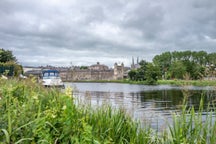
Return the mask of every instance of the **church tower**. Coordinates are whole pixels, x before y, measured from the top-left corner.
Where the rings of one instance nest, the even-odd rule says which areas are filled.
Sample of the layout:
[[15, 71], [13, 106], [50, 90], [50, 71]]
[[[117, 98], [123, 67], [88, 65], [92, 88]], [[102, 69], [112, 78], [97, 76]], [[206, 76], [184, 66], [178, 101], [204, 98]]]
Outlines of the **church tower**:
[[124, 77], [124, 64], [123, 63], [119, 64], [115, 63], [114, 66], [114, 79], [117, 80], [125, 78]]

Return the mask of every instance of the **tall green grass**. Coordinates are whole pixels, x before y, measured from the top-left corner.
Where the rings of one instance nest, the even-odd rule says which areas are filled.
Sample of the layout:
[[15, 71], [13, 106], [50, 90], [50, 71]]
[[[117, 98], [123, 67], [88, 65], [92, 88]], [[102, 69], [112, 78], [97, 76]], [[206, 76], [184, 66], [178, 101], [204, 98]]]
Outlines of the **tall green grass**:
[[177, 114], [173, 114], [173, 121], [169, 126], [168, 130], [166, 130], [163, 134], [163, 141], [164, 143], [177, 144], [183, 143], [184, 144], [212, 144], [216, 143], [216, 136], [215, 138], [216, 130], [215, 119], [213, 119], [213, 115], [215, 116], [213, 111], [210, 111], [203, 113], [203, 102], [201, 99], [199, 110], [195, 113], [194, 107], [188, 108], [187, 109], [187, 105], [183, 105], [183, 107], [181, 113]]
[[216, 127], [214, 118], [215, 114], [213, 110], [209, 108], [204, 116], [203, 103], [201, 99], [199, 111], [195, 111], [193, 107], [187, 108], [187, 99], [183, 102], [183, 106], [181, 112], [173, 114], [173, 120], [163, 132], [156, 132], [147, 125], [143, 128], [140, 127], [139, 123], [133, 121], [132, 118], [127, 115], [123, 109], [119, 109], [117, 110], [105, 105], [94, 109], [84, 103], [76, 105], [69, 89], [67, 89], [64, 94], [57, 89], [45, 89], [33, 80], [22, 80], [11, 79], [9, 80], [0, 80], [0, 144], [21, 143], [27, 144], [32, 143], [77, 143], [110, 144], [138, 144], [153, 143], [163, 144], [198, 143], [207, 143], [212, 144], [216, 143]]
[[0, 105], [0, 143], [67, 143], [138, 143], [154, 143], [154, 139], [151, 138], [151, 129], [141, 130], [138, 124], [133, 122], [134, 121], [121, 110], [113, 111], [109, 106], [94, 110], [87, 106], [83, 107], [79, 105], [75, 105], [73, 101], [73, 96], [63, 93], [56, 89], [46, 89], [31, 80], [22, 81], [13, 79], [14, 80], [0, 80], [0, 98], [1, 96]]

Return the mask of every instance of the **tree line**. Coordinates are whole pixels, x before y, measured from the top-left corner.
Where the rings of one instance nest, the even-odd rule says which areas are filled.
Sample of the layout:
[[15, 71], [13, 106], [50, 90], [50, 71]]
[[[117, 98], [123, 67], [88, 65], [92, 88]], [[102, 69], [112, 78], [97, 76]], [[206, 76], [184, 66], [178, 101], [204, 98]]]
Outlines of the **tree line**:
[[151, 84], [155, 83], [158, 79], [184, 79], [187, 77], [193, 80], [204, 79], [202, 78], [209, 77], [214, 77], [215, 75], [216, 57], [216, 53], [208, 53], [204, 51], [176, 51], [172, 52], [165, 52], [159, 55], [157, 55], [153, 58], [152, 62], [148, 62], [144, 60], [143, 60], [139, 63], [140, 67], [137, 69], [131, 70], [129, 73], [129, 77], [131, 80], [140, 81], [147, 81], [147, 83]]

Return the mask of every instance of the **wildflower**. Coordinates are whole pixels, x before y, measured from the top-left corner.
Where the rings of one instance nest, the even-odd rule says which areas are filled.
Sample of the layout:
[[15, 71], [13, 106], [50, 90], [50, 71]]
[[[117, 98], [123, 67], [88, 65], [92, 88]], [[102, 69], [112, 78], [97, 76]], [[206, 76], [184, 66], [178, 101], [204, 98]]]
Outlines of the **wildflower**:
[[62, 110], [65, 110], [67, 107], [65, 104], [62, 108]]
[[66, 96], [67, 96], [71, 97], [72, 95], [72, 88], [70, 87], [66, 87], [65, 92]]
[[52, 114], [51, 116], [52, 118], [56, 118], [56, 115]]
[[38, 100], [38, 95], [34, 95], [32, 98], [36, 100]]

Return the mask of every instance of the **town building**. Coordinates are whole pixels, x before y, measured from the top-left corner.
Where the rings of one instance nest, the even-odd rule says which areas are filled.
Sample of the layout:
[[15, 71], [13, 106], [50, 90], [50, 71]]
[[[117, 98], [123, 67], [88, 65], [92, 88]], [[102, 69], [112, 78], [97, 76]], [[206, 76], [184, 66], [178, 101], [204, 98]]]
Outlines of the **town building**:
[[[54, 67], [50, 66], [44, 67], [38, 67], [37, 70], [36, 76], [38, 76], [38, 73], [44, 69], [55, 69], [59, 71], [60, 73], [60, 77], [61, 77], [63, 81], [85, 81], [104, 80], [119, 80], [124, 78], [125, 76], [125, 70], [124, 65], [123, 63], [119, 64], [115, 63], [113, 69], [103, 64], [101, 64], [98, 62], [95, 64], [90, 66], [85, 69], [83, 69], [80, 67], [67, 67], [69, 68], [63, 67]], [[29, 69], [29, 67], [24, 67], [25, 74], [31, 75], [29, 74], [35, 75], [35, 73], [33, 69], [30, 70], [32, 71], [28, 71]]]

